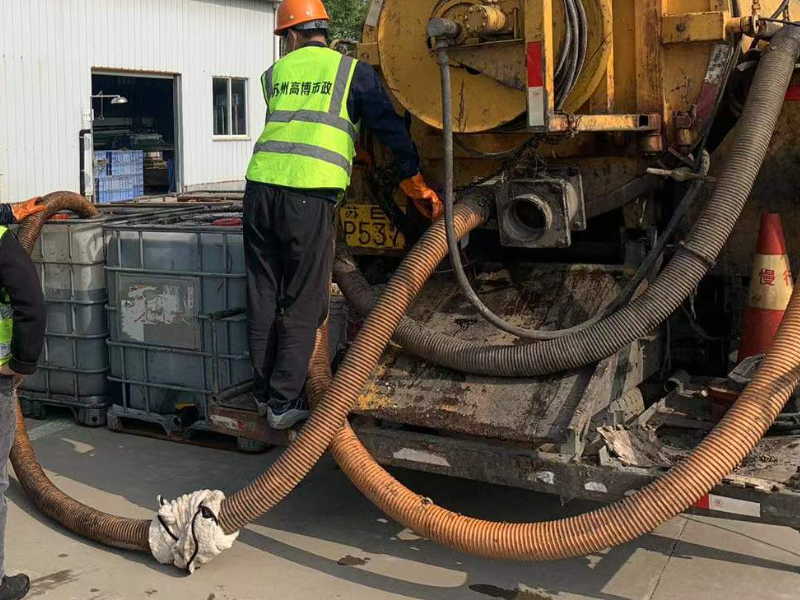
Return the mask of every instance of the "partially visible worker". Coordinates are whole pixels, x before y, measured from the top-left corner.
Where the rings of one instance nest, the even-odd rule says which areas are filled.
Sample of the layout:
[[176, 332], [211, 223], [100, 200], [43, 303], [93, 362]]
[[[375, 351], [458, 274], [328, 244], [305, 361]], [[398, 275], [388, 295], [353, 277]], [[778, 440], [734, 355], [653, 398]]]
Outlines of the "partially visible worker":
[[321, 0], [284, 0], [278, 8], [275, 34], [281, 36], [285, 55], [262, 75], [262, 85], [267, 106], [266, 125], [258, 141], [248, 169], [244, 209], [244, 237], [248, 284], [248, 328], [251, 358], [256, 378], [256, 399], [274, 429], [288, 429], [309, 415], [304, 386], [316, 331], [327, 316], [334, 247], [336, 205], [349, 185], [359, 128], [363, 124], [392, 152], [401, 178], [401, 188], [427, 218], [438, 219], [442, 209], [441, 200], [420, 175], [419, 155], [402, 118], [397, 115], [374, 68], [326, 47], [329, 16]]
[[36, 198], [23, 203], [12, 205], [6, 204], [0, 205], [0, 600], [18, 600], [26, 596], [30, 588], [30, 581], [27, 575], [6, 576], [4, 558], [5, 527], [7, 516], [7, 502], [5, 496], [9, 484], [8, 471], [8, 460], [14, 438], [16, 421], [13, 387], [18, 385], [20, 377], [34, 373], [44, 341], [46, 317], [40, 282], [32, 262], [13, 234], [6, 226], [20, 221], [45, 209]]

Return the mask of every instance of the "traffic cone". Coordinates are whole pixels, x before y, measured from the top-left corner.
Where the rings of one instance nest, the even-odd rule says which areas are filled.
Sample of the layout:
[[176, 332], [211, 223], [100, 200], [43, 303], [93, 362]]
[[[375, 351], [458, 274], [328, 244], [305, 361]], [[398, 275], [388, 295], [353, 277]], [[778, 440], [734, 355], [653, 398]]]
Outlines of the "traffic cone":
[[763, 214], [756, 252], [754, 260], [750, 289], [743, 322], [742, 342], [739, 351], [738, 362], [755, 355], [766, 353], [770, 349], [787, 307], [793, 291], [793, 280], [785, 242], [780, 214]]

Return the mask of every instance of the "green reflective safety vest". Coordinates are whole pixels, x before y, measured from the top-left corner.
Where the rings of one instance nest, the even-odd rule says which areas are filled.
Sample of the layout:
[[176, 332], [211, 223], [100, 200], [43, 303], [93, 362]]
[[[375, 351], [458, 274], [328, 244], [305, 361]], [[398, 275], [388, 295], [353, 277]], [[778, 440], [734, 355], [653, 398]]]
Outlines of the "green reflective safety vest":
[[[11, 359], [11, 344], [13, 328], [13, 313], [7, 293], [4, 289], [0, 289], [0, 366], [9, 363]], [[8, 227], [0, 226], [0, 241], [8, 231]]]
[[251, 181], [301, 189], [335, 189], [344, 190], [349, 186], [358, 129], [351, 119], [346, 105], [357, 61], [328, 48], [308, 46], [292, 52], [272, 66], [261, 78], [267, 107], [266, 125], [257, 143], [246, 176]]

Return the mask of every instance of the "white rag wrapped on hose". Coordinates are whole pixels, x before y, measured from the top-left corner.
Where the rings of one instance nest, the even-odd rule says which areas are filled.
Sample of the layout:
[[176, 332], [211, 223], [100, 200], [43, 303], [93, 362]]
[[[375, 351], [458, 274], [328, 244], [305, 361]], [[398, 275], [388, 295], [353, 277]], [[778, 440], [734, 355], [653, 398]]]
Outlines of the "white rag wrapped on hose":
[[182, 496], [170, 502], [157, 498], [161, 507], [151, 523], [149, 531], [149, 543], [152, 554], [162, 564], [170, 564], [187, 571], [191, 574], [198, 567], [209, 562], [221, 553], [231, 548], [238, 536], [238, 531], [230, 535], [225, 534], [219, 523], [220, 507], [226, 496], [220, 491], [203, 490]]

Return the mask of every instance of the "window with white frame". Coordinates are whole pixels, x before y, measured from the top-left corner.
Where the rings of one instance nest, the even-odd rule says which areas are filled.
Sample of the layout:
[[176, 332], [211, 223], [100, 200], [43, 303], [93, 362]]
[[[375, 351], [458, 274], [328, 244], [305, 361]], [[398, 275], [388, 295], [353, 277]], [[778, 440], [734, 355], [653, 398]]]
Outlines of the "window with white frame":
[[247, 136], [247, 79], [243, 78], [223, 77], [213, 77], [213, 136]]

